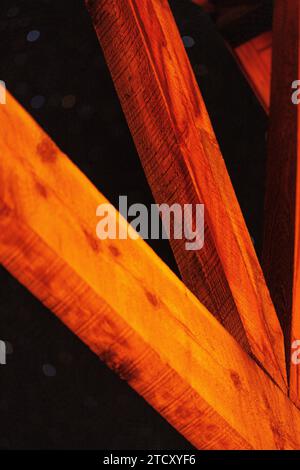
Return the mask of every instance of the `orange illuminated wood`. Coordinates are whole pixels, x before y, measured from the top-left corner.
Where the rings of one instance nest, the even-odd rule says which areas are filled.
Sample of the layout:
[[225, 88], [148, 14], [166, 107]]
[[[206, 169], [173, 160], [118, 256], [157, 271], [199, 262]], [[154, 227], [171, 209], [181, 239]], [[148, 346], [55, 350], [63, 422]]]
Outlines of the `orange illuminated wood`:
[[[295, 222], [300, 206], [296, 206], [296, 190], [300, 180], [297, 176], [297, 163], [299, 159], [300, 142], [298, 138], [298, 108], [292, 102], [292, 83], [298, 79], [299, 61], [299, 24], [300, 0], [276, 0], [273, 17], [273, 54], [270, 120], [268, 135], [268, 154], [264, 222], [264, 238], [262, 262], [270, 292], [284, 333], [287, 357], [290, 363], [292, 310], [294, 313], [294, 327], [293, 338], [298, 335], [300, 340], [300, 331], [297, 327], [299, 316], [299, 289], [297, 285], [299, 262], [296, 254], [298, 241], [295, 232], [298, 226]], [[300, 403], [300, 391], [296, 385], [296, 376], [300, 373], [298, 365], [292, 372], [291, 395]], [[293, 309], [293, 294], [296, 302]]]
[[[296, 197], [296, 201], [295, 232], [294, 266], [293, 287], [293, 297], [292, 322], [290, 348], [291, 359], [290, 366], [290, 395], [293, 401], [300, 407], [300, 351], [299, 353], [300, 345], [300, 169], [298, 163], [297, 174]], [[299, 128], [300, 124], [300, 119], [299, 108], [298, 110], [298, 142], [300, 142], [300, 132]], [[299, 162], [299, 149], [298, 151], [298, 162]]]
[[272, 45], [272, 32], [267, 32], [260, 35], [236, 48], [234, 51], [245, 74], [258, 97], [266, 112], [269, 112], [270, 102], [271, 78]]
[[[125, 380], [180, 432], [197, 447], [203, 449], [300, 449], [300, 413], [283, 392], [242, 349], [232, 337], [158, 257], [143, 240], [98, 240], [96, 236], [96, 207], [107, 201], [18, 104], [8, 94], [7, 105], [0, 108], [0, 260], [7, 269], [50, 309], [82, 340], [124, 380]], [[119, 223], [127, 227], [125, 220], [120, 219]]]
[[[292, 324], [291, 339], [291, 357], [290, 382], [290, 395], [300, 408], [300, 363], [299, 365], [300, 354], [298, 353], [300, 344], [300, 262], [300, 103], [297, 106], [297, 123], [296, 136], [297, 150], [296, 157], [297, 161], [296, 170], [295, 219], [295, 238], [294, 251], [293, 294]], [[298, 69], [297, 79], [300, 80], [300, 8], [299, 1], [298, 4], [298, 25], [297, 23], [298, 46], [295, 52], [298, 51], [298, 59], [297, 63]], [[296, 353], [296, 357], [297, 363], [293, 362], [293, 358]], [[297, 341], [298, 345], [295, 350], [295, 341]], [[298, 100], [300, 95], [298, 93]]]
[[185, 283], [201, 301], [225, 326], [242, 345], [246, 351], [250, 351], [281, 386], [285, 388], [285, 364], [282, 332], [258, 261], [217, 142], [202, 98], [167, 1], [163, 0], [150, 0], [143, 2], [132, 0], [91, 0], [87, 3], [126, 117], [155, 199], [157, 203], [205, 204], [205, 246], [199, 251], [185, 251], [185, 240], [171, 240], [172, 248]]

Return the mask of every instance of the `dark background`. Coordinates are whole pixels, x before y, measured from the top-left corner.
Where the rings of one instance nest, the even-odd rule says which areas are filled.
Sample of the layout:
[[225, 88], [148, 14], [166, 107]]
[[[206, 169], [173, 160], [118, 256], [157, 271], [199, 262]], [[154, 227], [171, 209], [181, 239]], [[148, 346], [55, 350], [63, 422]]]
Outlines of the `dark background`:
[[[0, 449], [190, 449], [189, 443], [181, 436], [140, 397], [116, 376], [49, 311], [2, 268], [0, 274], [0, 339], [7, 341], [8, 356], [7, 365], [0, 367]], [[119, 195], [127, 195], [130, 203], [138, 202], [150, 205], [153, 201], [90, 19], [85, 9], [83, 0], [0, 0], [0, 79], [5, 81], [8, 89], [64, 151], [113, 204], [117, 204]], [[187, 49], [212, 120], [229, 171], [258, 254], [261, 246], [265, 155], [266, 117], [211, 19], [196, 6], [184, 0], [172, 0], [170, 3], [182, 36], [188, 36]], [[177, 273], [176, 266], [167, 240], [150, 243], [162, 259]], [[233, 33], [233, 43], [239, 43], [238, 27]], [[245, 29], [239, 38], [245, 39]]]

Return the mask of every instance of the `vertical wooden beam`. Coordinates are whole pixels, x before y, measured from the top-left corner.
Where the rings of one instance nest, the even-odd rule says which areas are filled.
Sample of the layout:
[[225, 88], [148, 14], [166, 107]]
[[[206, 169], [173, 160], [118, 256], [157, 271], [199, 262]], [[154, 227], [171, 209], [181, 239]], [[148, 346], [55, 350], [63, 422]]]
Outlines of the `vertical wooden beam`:
[[155, 199], [158, 203], [205, 204], [205, 246], [199, 251], [186, 251], [184, 240], [171, 240], [171, 244], [183, 278], [186, 284], [204, 304], [223, 324], [247, 351], [251, 352], [278, 383], [285, 387], [285, 365], [282, 332], [264, 280], [263, 275], [229, 178], [201, 95], [170, 9], [167, 0], [88, 0], [87, 4], [92, 16], [95, 28], [109, 67], [126, 117]]
[[[296, 194], [295, 223], [295, 240], [294, 263], [293, 283], [294, 281], [292, 320], [291, 345], [290, 391], [290, 395], [293, 401], [300, 407], [300, 366], [299, 362], [300, 356], [299, 351], [300, 329], [300, 103], [298, 103], [297, 108], [297, 151]], [[298, 53], [298, 72], [297, 79], [300, 80], [300, 3], [298, 0], [298, 21], [297, 25], [298, 41], [298, 47], [295, 53]], [[298, 92], [297, 97], [299, 101], [300, 95]]]
[[274, 7], [273, 28], [273, 53], [269, 134], [268, 135], [268, 151], [265, 208], [265, 216], [264, 237], [262, 262], [270, 292], [284, 332], [287, 358], [288, 364], [291, 347], [291, 331], [293, 300], [294, 278], [297, 267], [294, 263], [295, 243], [298, 243], [295, 237], [296, 191], [299, 179], [297, 177], [297, 162], [299, 157], [298, 126], [298, 109], [292, 102], [292, 83], [298, 78], [299, 56], [299, 0], [277, 0]]

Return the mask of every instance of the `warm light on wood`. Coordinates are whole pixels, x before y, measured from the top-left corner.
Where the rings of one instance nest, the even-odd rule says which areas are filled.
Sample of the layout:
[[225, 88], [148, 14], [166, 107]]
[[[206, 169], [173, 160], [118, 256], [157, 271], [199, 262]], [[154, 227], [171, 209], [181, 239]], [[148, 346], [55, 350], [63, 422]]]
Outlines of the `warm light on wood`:
[[237, 47], [234, 51], [236, 56], [249, 82], [267, 113], [269, 112], [270, 102], [271, 78], [272, 46], [272, 32], [266, 32]]
[[[296, 108], [297, 114], [296, 118], [297, 122], [296, 127], [296, 135], [293, 140], [296, 164], [295, 200], [295, 229], [294, 248], [293, 295], [293, 301], [291, 333], [291, 346], [296, 341], [300, 341], [300, 102]], [[298, 362], [291, 360], [290, 379], [290, 397], [296, 402], [298, 407], [300, 407], [300, 363], [299, 365], [300, 354], [297, 354], [297, 358]], [[300, 80], [300, 4], [298, 0], [298, 21], [296, 26], [298, 43], [295, 53], [296, 54], [298, 50], [297, 60], [298, 74], [297, 79]], [[291, 348], [291, 359], [293, 359], [293, 355], [297, 352], [294, 348]], [[295, 349], [299, 350], [299, 346]]]
[[[299, 0], [276, 0], [273, 15], [273, 49], [272, 80], [269, 129], [268, 134], [268, 151], [265, 198], [264, 227], [264, 237], [262, 261], [267, 281], [277, 313], [281, 323], [285, 338], [287, 361], [290, 362], [291, 345], [294, 339], [300, 339], [300, 331], [298, 327], [299, 311], [299, 302], [298, 273], [299, 269], [297, 229], [299, 222], [298, 218], [299, 204], [295, 202], [300, 179], [296, 176], [299, 157], [298, 114], [298, 108], [292, 101], [293, 88], [292, 83], [298, 79], [299, 63], [299, 24], [300, 4]], [[299, 372], [299, 365], [294, 368], [292, 364], [291, 381], [291, 397], [300, 404], [298, 387], [296, 383]], [[292, 333], [292, 314], [294, 324]]]
[[296, 449], [300, 447], [300, 413], [283, 392], [243, 350], [220, 324], [157, 256], [143, 240], [113, 240], [99, 241], [96, 237], [96, 206], [107, 201], [9, 94], [6, 106], [0, 107], [0, 260], [8, 270], [48, 307], [122, 378], [126, 381], [177, 429], [199, 449]]
[[203, 101], [176, 25], [166, 0], [151, 0], [144, 2], [133, 0], [91, 0], [87, 3], [126, 117], [155, 199], [157, 203], [205, 204], [206, 223], [204, 248], [196, 252], [186, 252], [183, 241], [171, 240], [173, 250], [185, 283], [203, 303], [225, 326], [243, 346], [246, 351], [250, 351], [278, 383], [285, 389], [286, 371], [282, 332], [254, 249], [234, 192]]

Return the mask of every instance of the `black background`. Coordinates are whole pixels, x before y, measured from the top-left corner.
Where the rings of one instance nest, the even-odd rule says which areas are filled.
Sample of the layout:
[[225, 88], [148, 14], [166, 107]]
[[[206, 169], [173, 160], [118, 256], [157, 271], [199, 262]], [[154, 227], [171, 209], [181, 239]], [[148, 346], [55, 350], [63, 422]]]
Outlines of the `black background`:
[[[116, 376], [49, 311], [2, 268], [0, 274], [0, 339], [7, 341], [8, 352], [7, 365], [0, 367], [0, 449], [191, 449], [191, 445], [133, 391]], [[0, 79], [5, 81], [8, 89], [67, 154], [112, 203], [117, 204], [119, 195], [127, 195], [130, 203], [138, 202], [150, 205], [153, 201], [100, 48], [83, 0], [0, 0]], [[258, 254], [261, 246], [265, 155], [266, 117], [211, 20], [197, 7], [184, 0], [172, 0], [170, 3], [182, 36], [193, 37], [195, 44], [187, 50], [207, 105], [231, 177]], [[167, 241], [149, 242], [157, 253], [177, 273], [176, 266]], [[27, 40], [28, 33], [35, 30], [40, 31], [40, 37], [32, 43]], [[75, 96], [75, 104], [68, 108], [64, 96]]]

